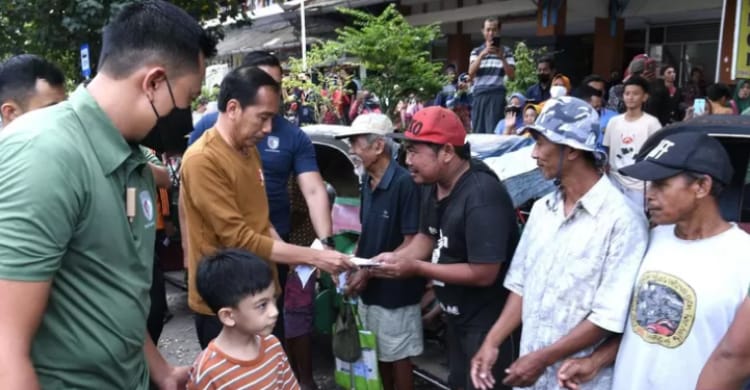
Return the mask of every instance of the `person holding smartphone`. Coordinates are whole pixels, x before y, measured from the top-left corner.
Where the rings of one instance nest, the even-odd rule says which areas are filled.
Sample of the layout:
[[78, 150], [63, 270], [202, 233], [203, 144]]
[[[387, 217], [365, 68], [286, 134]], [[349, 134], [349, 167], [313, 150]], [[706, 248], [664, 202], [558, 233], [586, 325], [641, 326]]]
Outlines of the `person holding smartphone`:
[[484, 43], [478, 47], [472, 50], [470, 57], [469, 75], [473, 82], [473, 92], [472, 133], [492, 133], [496, 125], [504, 116], [506, 89], [504, 84], [505, 76], [512, 80], [515, 76], [515, 63], [511, 49], [500, 45], [499, 35], [501, 24], [496, 18], [489, 18], [484, 21], [483, 29]]

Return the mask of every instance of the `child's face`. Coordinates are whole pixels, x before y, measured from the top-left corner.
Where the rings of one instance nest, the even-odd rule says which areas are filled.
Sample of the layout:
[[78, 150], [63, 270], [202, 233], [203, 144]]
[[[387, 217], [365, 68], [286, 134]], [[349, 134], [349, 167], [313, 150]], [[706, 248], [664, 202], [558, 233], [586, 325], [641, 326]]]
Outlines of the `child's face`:
[[646, 101], [648, 96], [645, 92], [640, 86], [636, 85], [627, 85], [624, 90], [623, 94], [623, 98], [625, 105], [627, 109], [636, 109], [641, 108]]
[[268, 288], [254, 295], [248, 296], [241, 300], [236, 307], [221, 309], [229, 311], [219, 316], [224, 325], [232, 328], [243, 333], [267, 336], [271, 334], [278, 317], [278, 310], [276, 305], [275, 290], [275, 285], [272, 283]]

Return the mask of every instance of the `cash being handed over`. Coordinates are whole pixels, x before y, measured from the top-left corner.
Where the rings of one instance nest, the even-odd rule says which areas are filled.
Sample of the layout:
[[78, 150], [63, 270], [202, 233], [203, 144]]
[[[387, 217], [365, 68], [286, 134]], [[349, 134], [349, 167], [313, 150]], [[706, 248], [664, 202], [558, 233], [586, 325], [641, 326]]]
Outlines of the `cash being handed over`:
[[350, 260], [356, 265], [361, 268], [370, 267], [375, 267], [380, 266], [380, 263], [374, 261], [370, 259], [365, 259], [356, 257], [352, 257]]

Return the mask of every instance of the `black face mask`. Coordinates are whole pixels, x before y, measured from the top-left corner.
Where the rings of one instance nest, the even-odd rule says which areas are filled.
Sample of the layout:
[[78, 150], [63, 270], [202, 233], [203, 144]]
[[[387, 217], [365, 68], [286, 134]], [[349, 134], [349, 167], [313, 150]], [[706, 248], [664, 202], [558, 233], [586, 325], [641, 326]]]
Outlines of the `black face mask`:
[[538, 80], [542, 83], [546, 83], [550, 81], [550, 74], [544, 73], [539, 73], [538, 76]]
[[192, 113], [190, 107], [186, 108], [181, 108], [177, 107], [169, 81], [167, 79], [167, 85], [169, 93], [173, 103], [173, 108], [166, 116], [159, 116], [152, 100], [150, 103], [157, 117], [157, 121], [154, 127], [140, 143], [142, 145], [152, 149], [159, 153], [180, 153], [184, 152], [187, 146], [187, 139], [184, 137], [193, 130], [192, 117]]

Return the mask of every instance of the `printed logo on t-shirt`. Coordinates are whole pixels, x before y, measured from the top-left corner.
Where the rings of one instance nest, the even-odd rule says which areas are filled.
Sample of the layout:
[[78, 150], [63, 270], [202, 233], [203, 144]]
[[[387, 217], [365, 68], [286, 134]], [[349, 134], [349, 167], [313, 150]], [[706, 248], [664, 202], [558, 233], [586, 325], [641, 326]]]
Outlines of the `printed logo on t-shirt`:
[[153, 221], [154, 215], [154, 209], [152, 200], [150, 195], [148, 191], [145, 190], [140, 193], [139, 197], [139, 201], [141, 205], [144, 217], [150, 222]]
[[632, 145], [635, 141], [635, 134], [631, 134], [627, 135], [622, 133], [621, 138], [621, 143], [622, 145], [618, 153], [615, 154], [618, 159], [623, 159], [631, 157], [635, 154], [636, 150]]
[[279, 147], [280, 143], [280, 139], [276, 136], [268, 136], [267, 141], [267, 143], [268, 147], [272, 150], [277, 150]]
[[441, 301], [439, 304], [440, 308], [441, 306], [442, 311], [450, 315], [459, 316], [460, 312], [458, 306], [452, 305], [444, 305]]
[[[431, 262], [435, 264], [439, 262], [440, 255], [443, 248], [448, 248], [448, 237], [444, 236], [443, 235], [442, 229], [439, 230], [440, 235], [432, 254]], [[433, 280], [433, 285], [438, 286], [442, 286], [446, 285], [441, 281], [437, 280]]]
[[695, 290], [681, 279], [666, 273], [653, 271], [649, 271], [644, 273], [640, 279], [631, 303], [630, 318], [633, 331], [648, 343], [660, 345], [669, 348], [676, 348], [683, 344], [691, 330], [695, 319], [696, 303]]

